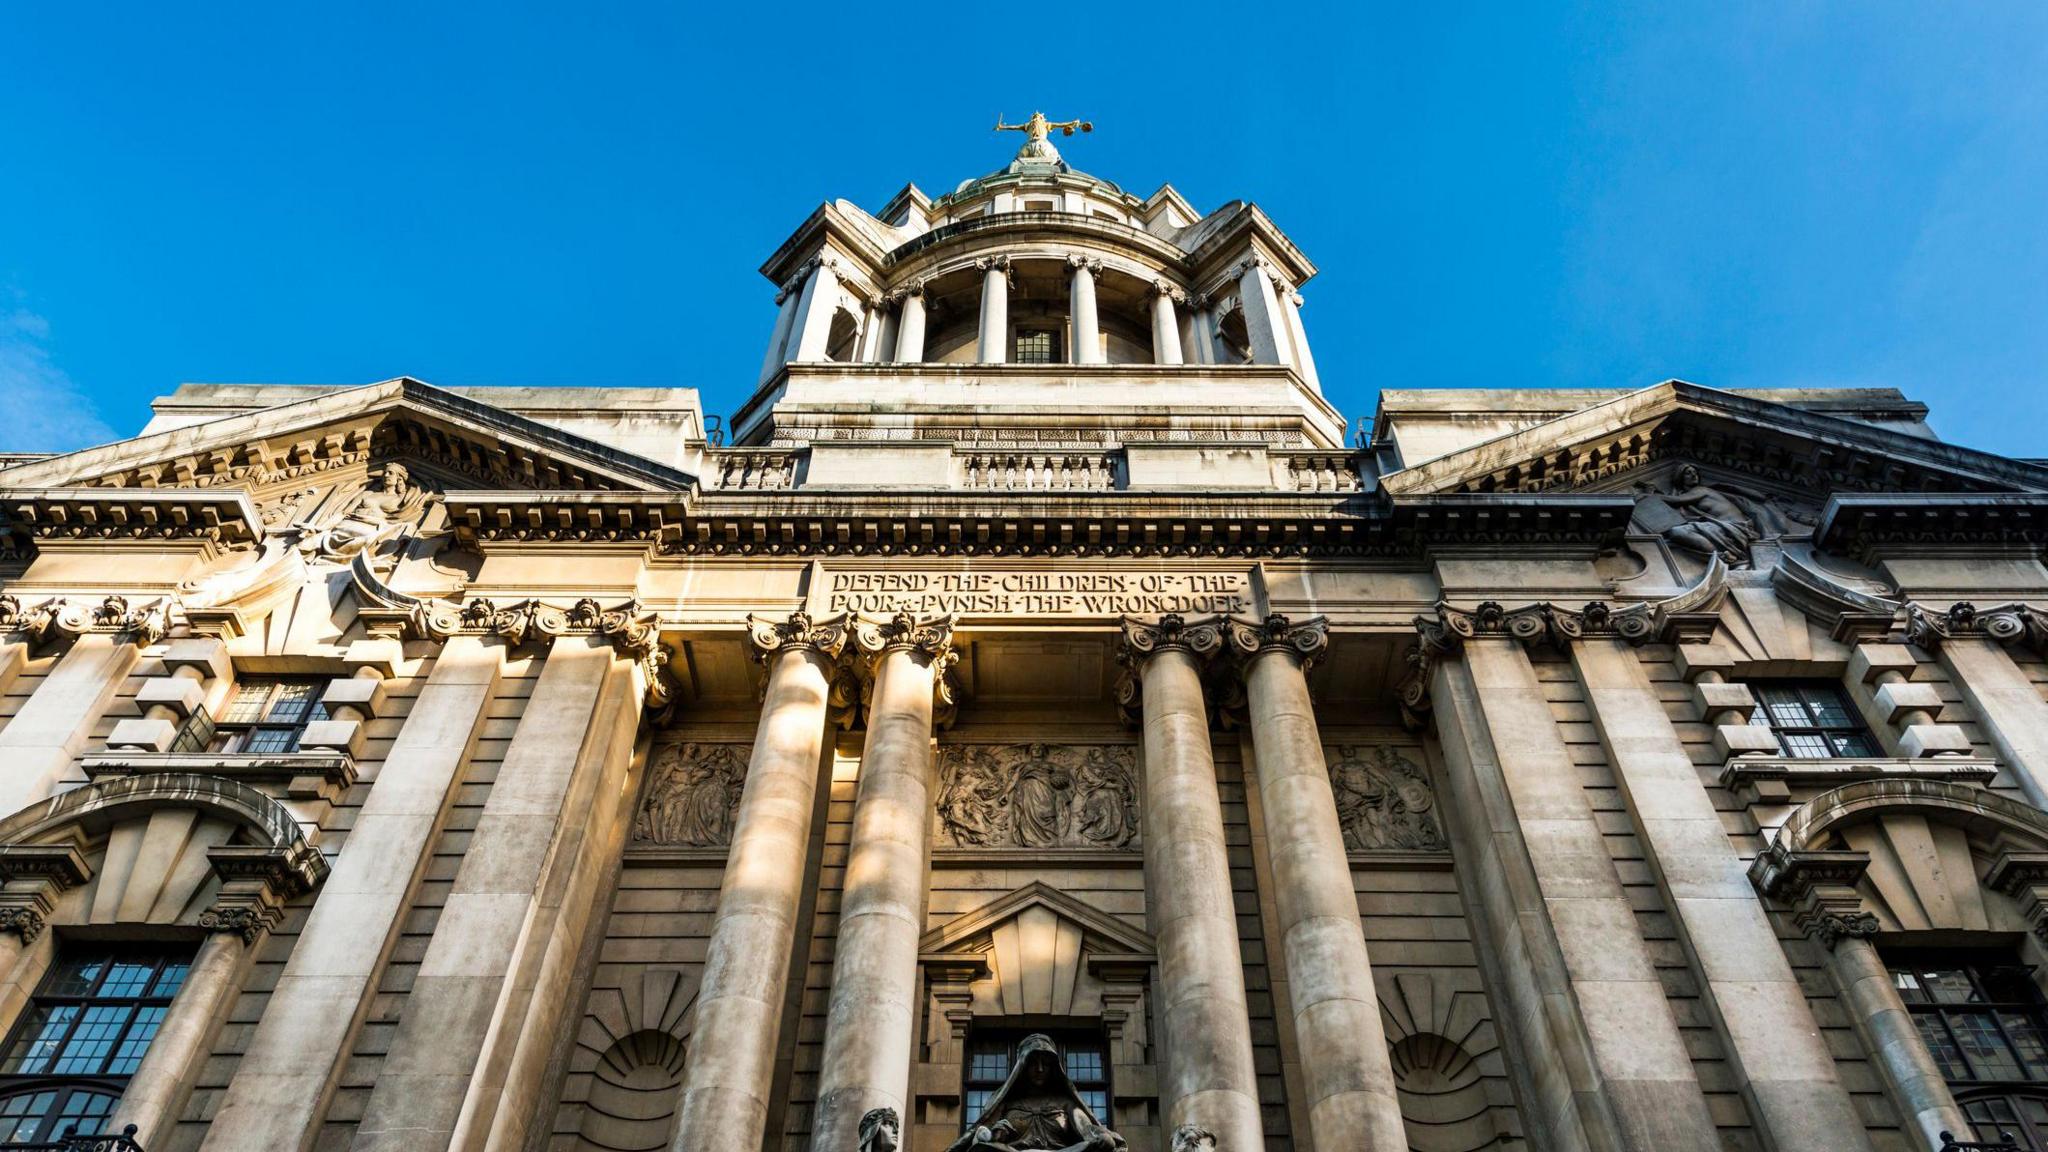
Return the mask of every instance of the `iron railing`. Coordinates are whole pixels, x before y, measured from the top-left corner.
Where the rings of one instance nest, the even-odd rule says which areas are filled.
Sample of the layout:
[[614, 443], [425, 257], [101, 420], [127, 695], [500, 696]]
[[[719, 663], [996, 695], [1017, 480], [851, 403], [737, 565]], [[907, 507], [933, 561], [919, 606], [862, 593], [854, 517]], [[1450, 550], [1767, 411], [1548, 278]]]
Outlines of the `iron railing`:
[[121, 1134], [75, 1135], [62, 1135], [51, 1141], [16, 1143], [0, 1143], [0, 1152], [144, 1152], [141, 1144], [135, 1139], [139, 1127], [129, 1123]]
[[1940, 1135], [1943, 1142], [1940, 1152], [2026, 1152], [2015, 1140], [2009, 1132], [2000, 1131], [2000, 1140], [1979, 1142], [1959, 1141], [1948, 1131], [1942, 1131]]

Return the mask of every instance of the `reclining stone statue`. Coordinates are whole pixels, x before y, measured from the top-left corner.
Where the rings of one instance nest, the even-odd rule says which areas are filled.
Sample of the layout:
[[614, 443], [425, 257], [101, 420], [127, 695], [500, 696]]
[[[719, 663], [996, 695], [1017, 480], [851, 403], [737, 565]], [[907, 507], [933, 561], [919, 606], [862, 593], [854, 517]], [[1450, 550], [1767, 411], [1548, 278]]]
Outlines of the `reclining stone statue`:
[[1126, 1152], [1125, 1138], [1101, 1124], [1078, 1095], [1066, 1073], [1053, 1041], [1041, 1034], [1034, 1034], [1019, 1042], [1009, 1077], [964, 1133], [946, 1152]]

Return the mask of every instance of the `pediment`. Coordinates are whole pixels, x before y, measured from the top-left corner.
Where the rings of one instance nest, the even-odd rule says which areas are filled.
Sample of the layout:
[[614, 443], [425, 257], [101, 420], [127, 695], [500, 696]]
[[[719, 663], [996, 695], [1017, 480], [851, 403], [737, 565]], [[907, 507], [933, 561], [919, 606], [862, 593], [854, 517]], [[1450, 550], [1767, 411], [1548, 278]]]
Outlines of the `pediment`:
[[1383, 476], [1382, 486], [1393, 499], [1429, 494], [1634, 492], [1642, 485], [1665, 490], [1683, 462], [1729, 484], [1818, 506], [1829, 494], [1845, 492], [2048, 492], [2048, 468], [1782, 403], [1671, 380]]
[[1151, 957], [1156, 945], [1149, 934], [1040, 881], [1035, 881], [994, 900], [926, 934], [920, 942], [920, 953], [927, 956], [984, 952], [992, 946], [997, 929], [1029, 921], [1041, 924], [1057, 921], [1075, 934], [1075, 942], [1099, 953]]
[[979, 989], [975, 998], [1006, 1015], [1073, 1015], [1101, 1011], [1104, 981], [1131, 981], [1148, 968], [1156, 952], [1151, 936], [1040, 881], [1010, 892], [924, 936], [920, 943], [921, 959], [936, 982], [962, 981]]
[[673, 468], [408, 377], [403, 377], [38, 460], [0, 472], [0, 484], [10, 488], [241, 489], [262, 506], [289, 492], [328, 486], [378, 463], [401, 462], [430, 488], [553, 491], [673, 491], [689, 488], [694, 478]]

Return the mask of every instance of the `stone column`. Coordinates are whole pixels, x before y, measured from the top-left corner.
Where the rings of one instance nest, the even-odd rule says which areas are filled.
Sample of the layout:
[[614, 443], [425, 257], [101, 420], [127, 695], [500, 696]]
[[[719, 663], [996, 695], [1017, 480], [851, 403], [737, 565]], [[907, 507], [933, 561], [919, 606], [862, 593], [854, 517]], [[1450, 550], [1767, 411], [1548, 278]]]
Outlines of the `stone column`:
[[1725, 1038], [1736, 1082], [1748, 1097], [1772, 1147], [1784, 1152], [1869, 1149], [1867, 1137], [1777, 936], [1693, 762], [1634, 652], [1615, 636], [1594, 633], [1605, 606], [1594, 605], [1574, 625], [1585, 632], [1570, 648], [1574, 664], [1647, 862], [1678, 930], [1679, 940], [1701, 980], [1702, 1000]]
[[853, 359], [864, 363], [883, 361], [884, 346], [882, 342], [888, 303], [878, 297], [865, 301], [862, 326], [857, 342], [857, 353]]
[[98, 721], [116, 696], [122, 682], [140, 658], [138, 649], [161, 633], [152, 626], [128, 629], [127, 622], [143, 625], [140, 614], [130, 613], [124, 598], [111, 596], [96, 610], [69, 604], [46, 606], [49, 630], [75, 635], [70, 648], [0, 733], [0, 815], [10, 814], [50, 795], [84, 750]]
[[1119, 695], [1142, 708], [1143, 796], [1142, 809], [1147, 897], [1159, 958], [1158, 1017], [1164, 1036], [1164, 1078], [1160, 1086], [1164, 1130], [1189, 1122], [1214, 1132], [1220, 1149], [1260, 1149], [1264, 1146], [1235, 908], [1199, 665], [1222, 645], [1222, 628], [1214, 616], [1190, 620], [1173, 613], [1151, 621], [1124, 617], [1122, 659], [1136, 666], [1136, 678], [1120, 684]]
[[1889, 972], [1870, 939], [1850, 935], [1836, 942], [1828, 964], [1845, 1004], [1876, 1061], [1901, 1112], [1931, 1150], [1941, 1147], [1943, 1132], [1967, 1139], [1972, 1129], [1920, 1035], [1908, 1009], [1898, 995]]
[[1074, 253], [1067, 258], [1072, 269], [1070, 299], [1070, 317], [1071, 337], [1070, 362], [1077, 364], [1099, 364], [1104, 362], [1096, 296], [1096, 278], [1102, 264], [1099, 259]]
[[781, 370], [787, 359], [786, 352], [798, 309], [803, 287], [808, 279], [810, 267], [806, 264], [791, 280], [782, 285], [776, 297], [778, 315], [764, 357], [759, 383], [764, 384]]
[[920, 619], [903, 612], [886, 623], [857, 621], [853, 633], [871, 668], [868, 726], [859, 772], [812, 1131], [814, 1149], [853, 1148], [858, 1142], [859, 1118], [870, 1109], [887, 1106], [906, 1116], [917, 1010], [918, 943], [922, 935], [929, 863], [934, 696], [953, 655], [950, 648], [952, 617]]
[[1319, 379], [1300, 314], [1303, 298], [1297, 290], [1284, 289], [1279, 292], [1286, 327], [1294, 353], [1293, 362], [1297, 372], [1312, 389], [1320, 393]]
[[975, 266], [984, 272], [981, 301], [976, 359], [978, 363], [1007, 363], [1009, 358], [1007, 297], [1010, 257], [1000, 255], [978, 259]]
[[924, 285], [919, 281], [904, 287], [892, 360], [901, 363], [918, 363], [923, 361], [925, 352], [926, 313], [924, 297]]
[[615, 655], [609, 636], [579, 633], [555, 638], [508, 747], [414, 980], [408, 1005], [390, 1042], [385, 1068], [366, 1104], [351, 1148], [392, 1152], [448, 1148], [472, 1085], [490, 1089], [493, 1103], [534, 988], [535, 972], [560, 907], [551, 906], [587, 828], [596, 822], [595, 783], [612, 756], [630, 757], [631, 736], [621, 748], [613, 739], [616, 727], [601, 716], [607, 695], [633, 695], [630, 677], [614, 676]]
[[1931, 610], [1917, 603], [1908, 605], [1908, 641], [1935, 654], [2013, 777], [2036, 807], [2048, 807], [2048, 704], [2004, 646], [2008, 643], [2030, 641], [2038, 646], [2048, 637], [2048, 616], [2031, 606], [2011, 604], [1980, 610], [1968, 603], [1958, 603], [1945, 610]]
[[836, 260], [828, 256], [819, 258], [805, 283], [797, 310], [797, 329], [793, 335], [794, 353], [789, 359], [798, 362], [821, 362], [828, 359], [831, 325], [838, 308], [840, 289]]
[[1282, 364], [1288, 362], [1282, 351], [1285, 340], [1285, 320], [1281, 314], [1277, 295], [1265, 258], [1253, 257], [1238, 264], [1238, 282], [1248, 341], [1254, 364]]
[[1185, 298], [1170, 282], [1162, 279], [1153, 282], [1151, 293], [1152, 335], [1155, 364], [1178, 365], [1183, 363], [1183, 351], [1180, 338], [1180, 328], [1175, 302]]
[[1526, 1057], [1516, 1075], [1529, 1078], [1531, 1106], [1558, 1134], [1560, 1147], [1715, 1152], [1721, 1147], [1698, 1078], [1581, 778], [1524, 645], [1547, 637], [1547, 614], [1537, 607], [1509, 612], [1490, 602], [1471, 612], [1443, 607], [1439, 618], [1418, 620], [1456, 803], [1452, 808], [1461, 841], [1475, 848], [1474, 872], [1488, 950], [1499, 974], [1504, 1026]]
[[673, 1152], [718, 1152], [762, 1146], [785, 990], [828, 717], [832, 671], [846, 640], [845, 616], [815, 620], [800, 612], [783, 621], [753, 618], [748, 637], [768, 669], [765, 695], [732, 838], [698, 994], [695, 1033], [720, 1041], [690, 1046], [680, 1100]]
[[1795, 923], [1827, 953], [1828, 968], [1842, 1003], [1901, 1114], [1929, 1149], [1941, 1148], [1944, 1131], [1966, 1137], [1971, 1130], [1871, 940], [1881, 926], [1875, 914], [1866, 909], [1857, 887], [1869, 866], [1869, 855], [1859, 851], [1798, 849], [1780, 839], [1758, 856], [1750, 870], [1758, 889], [1790, 906]]
[[1232, 645], [1244, 659], [1251, 738], [1258, 766], [1260, 800], [1272, 864], [1273, 891], [1314, 1147], [1369, 1152], [1405, 1152], [1407, 1142], [1342, 830], [1306, 679], [1307, 665], [1327, 646], [1327, 626], [1320, 616], [1296, 624], [1276, 614], [1257, 624], [1233, 620], [1228, 627]]
[[504, 645], [495, 637], [460, 635], [447, 639], [390, 750], [287, 963], [201, 1147], [211, 1152], [264, 1152], [308, 1146], [347, 1053], [347, 1047], [396, 932], [498, 682]]
[[256, 945], [282, 917], [285, 901], [310, 889], [326, 874], [327, 866], [319, 852], [299, 837], [280, 845], [217, 845], [207, 855], [222, 883], [218, 899], [198, 920], [209, 932], [142, 1061], [124, 1091], [106, 1130], [116, 1131], [132, 1123], [144, 1148], [168, 1146], [186, 1097], [212, 1051], [215, 1038], [246, 975]]

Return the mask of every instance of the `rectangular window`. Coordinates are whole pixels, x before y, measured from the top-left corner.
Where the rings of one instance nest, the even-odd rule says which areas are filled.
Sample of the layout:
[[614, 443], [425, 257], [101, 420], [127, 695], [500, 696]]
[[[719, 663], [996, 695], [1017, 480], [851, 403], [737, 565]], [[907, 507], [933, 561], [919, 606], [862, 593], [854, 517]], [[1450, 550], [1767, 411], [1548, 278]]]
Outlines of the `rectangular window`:
[[61, 1135], [96, 1136], [151, 1044], [190, 965], [186, 952], [107, 945], [63, 947], [0, 1055], [0, 1144], [53, 1140]]
[[1100, 1033], [1089, 1030], [1072, 1030], [977, 1028], [969, 1037], [963, 1088], [966, 1123], [972, 1124], [988, 1106], [1009, 1076], [1014, 1052], [1024, 1038], [1035, 1033], [1047, 1035], [1056, 1045], [1066, 1072], [1080, 1099], [1104, 1126], [1113, 1126], [1110, 1116], [1113, 1102], [1109, 1082], [1106, 1042]]
[[1013, 363], [1028, 364], [1048, 364], [1058, 362], [1058, 338], [1055, 332], [1048, 330], [1020, 330], [1016, 333]]
[[1783, 754], [1789, 757], [1816, 759], [1883, 755], [1876, 742], [1866, 730], [1840, 685], [1829, 681], [1752, 681], [1749, 685], [1759, 705], [1751, 715], [1751, 724], [1772, 730]]
[[325, 678], [248, 678], [239, 683], [214, 724], [210, 751], [230, 753], [288, 753], [296, 751], [308, 723], [329, 718], [319, 700], [328, 682]]

